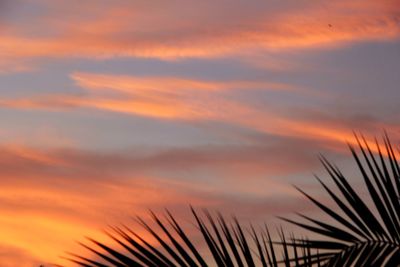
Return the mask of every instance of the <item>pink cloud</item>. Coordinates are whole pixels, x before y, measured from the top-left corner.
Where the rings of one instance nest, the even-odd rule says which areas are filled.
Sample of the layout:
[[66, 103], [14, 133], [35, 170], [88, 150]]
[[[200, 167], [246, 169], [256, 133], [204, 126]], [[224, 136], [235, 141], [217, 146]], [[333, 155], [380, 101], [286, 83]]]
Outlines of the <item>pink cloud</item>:
[[[346, 1], [329, 1], [310, 4], [303, 2], [296, 3], [296, 8], [290, 8], [292, 3], [284, 3], [288, 8], [272, 8], [265, 3], [257, 2], [247, 5], [235, 4], [225, 1], [218, 3], [213, 2], [181, 1], [168, 2], [168, 8], [161, 2], [150, 6], [142, 3], [117, 3], [113, 6], [104, 6], [97, 1], [87, 1], [84, 8], [74, 2], [67, 5], [60, 2], [55, 3], [48, 1], [42, 2], [42, 8], [48, 11], [43, 17], [31, 17], [30, 33], [41, 27], [41, 32], [49, 33], [38, 36], [28, 33], [16, 22], [8, 21], [9, 29], [0, 39], [0, 50], [4, 61], [1, 65], [6, 66], [4, 62], [23, 62], [27, 59], [38, 58], [82, 57], [89, 58], [120, 57], [148, 57], [164, 59], [174, 59], [188, 57], [215, 57], [231, 55], [235, 56], [249, 54], [253, 51], [275, 51], [336, 46], [350, 42], [369, 40], [386, 40], [398, 38], [400, 33], [399, 26], [399, 7], [396, 1], [386, 0], [384, 1], [354, 1], [350, 3]], [[91, 10], [90, 17], [77, 11], [82, 9]], [[23, 63], [16, 63], [15, 69], [23, 69]], [[230, 5], [231, 12], [220, 15]]]
[[[127, 114], [134, 116], [152, 117], [158, 119], [199, 122], [204, 121], [217, 121], [235, 125], [268, 134], [287, 137], [321, 141], [328, 147], [332, 149], [345, 142], [356, 144], [352, 130], [356, 130], [363, 126], [363, 122], [356, 119], [349, 123], [345, 123], [325, 117], [321, 118], [301, 116], [301, 111], [294, 113], [298, 115], [283, 114], [269, 107], [262, 108], [227, 98], [218, 92], [231, 90], [237, 87], [243, 90], [254, 88], [273, 90], [285, 90], [291, 93], [313, 95], [312, 91], [294, 87], [290, 85], [264, 82], [240, 81], [214, 81], [194, 80], [171, 77], [154, 77], [150, 78], [89, 73], [75, 73], [71, 77], [86, 93], [79, 95], [46, 95], [33, 98], [0, 99], [0, 105], [4, 107], [31, 110], [37, 109], [70, 111], [75, 108], [87, 108]], [[368, 125], [366, 131], [374, 132], [375, 134], [385, 128], [395, 129], [399, 126], [376, 122]], [[375, 150], [373, 138], [368, 140], [369, 145]]]
[[[40, 150], [25, 148], [12, 149], [2, 147], [0, 163], [2, 167], [0, 193], [0, 233], [4, 247], [17, 247], [26, 252], [31, 263], [40, 261], [44, 262], [63, 263], [59, 256], [65, 255], [64, 251], [79, 251], [76, 240], [82, 240], [85, 235], [107, 242], [108, 238], [100, 231], [108, 224], [129, 223], [130, 215], [142, 215], [147, 217], [147, 207], [160, 211], [165, 207], [171, 208], [183, 221], [189, 214], [187, 210], [189, 204], [199, 207], [230, 211], [235, 197], [223, 193], [230, 183], [237, 184], [239, 180], [224, 180], [224, 189], [219, 188], [217, 180], [214, 186], [209, 183], [194, 182], [190, 177], [186, 179], [148, 175], [158, 169], [164, 173], [168, 170], [179, 168], [182, 164], [193, 170], [200, 166], [213, 164], [200, 160], [208, 156], [201, 154], [210, 152], [168, 152], [164, 154], [142, 158], [125, 153], [117, 154], [101, 154], [82, 151]], [[269, 205], [262, 205], [262, 196], [274, 198], [278, 191], [290, 199], [295, 196], [295, 192], [278, 180], [265, 180], [274, 185], [274, 191], [252, 192], [252, 201], [239, 207], [245, 211], [251, 206], [266, 215], [256, 219], [270, 218], [277, 210]], [[223, 156], [216, 156], [221, 159], [214, 165], [220, 165], [222, 169], [237, 161], [242, 151], [227, 153], [222, 151]], [[281, 206], [280, 212], [293, 209], [294, 203]], [[261, 160], [259, 164], [263, 164], [265, 159], [259, 159], [257, 150], [249, 161]], [[1, 255], [0, 260], [8, 260], [13, 254]], [[242, 185], [242, 189], [252, 190], [246, 180], [246, 186]], [[190, 153], [202, 155], [199, 162], [199, 156], [190, 156]], [[242, 216], [251, 216], [247, 212]], [[257, 181], [258, 186], [263, 182]]]

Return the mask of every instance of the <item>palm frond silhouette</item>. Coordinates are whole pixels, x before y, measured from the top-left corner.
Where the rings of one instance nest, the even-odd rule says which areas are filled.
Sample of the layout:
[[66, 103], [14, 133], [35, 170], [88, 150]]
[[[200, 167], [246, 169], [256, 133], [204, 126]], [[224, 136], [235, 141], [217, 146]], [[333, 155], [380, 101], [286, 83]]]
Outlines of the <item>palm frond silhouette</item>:
[[385, 133], [384, 140], [384, 151], [381, 150], [379, 143], [375, 140], [377, 153], [373, 153], [371, 148], [363, 136], [355, 136], [361, 155], [357, 154], [356, 150], [349, 144], [349, 148], [360, 172], [368, 192], [369, 197], [376, 209], [375, 213], [368, 207], [366, 199], [363, 199], [349, 183], [347, 179], [337, 167], [321, 156], [321, 161], [340, 194], [337, 194], [323, 182], [320, 178], [316, 178], [337, 207], [336, 212], [300, 189], [297, 189], [333, 220], [333, 224], [299, 214], [307, 223], [283, 218], [284, 220], [323, 237], [323, 239], [314, 239], [306, 241], [307, 247], [326, 251], [330, 254], [327, 266], [400, 266], [400, 185], [400, 167], [393, 147]]
[[245, 229], [235, 218], [232, 223], [228, 223], [220, 214], [215, 218], [205, 211], [206, 220], [202, 219], [192, 207], [192, 212], [196, 222], [196, 227], [200, 232], [208, 252], [209, 257], [205, 257], [198, 248], [199, 244], [192, 241], [171, 213], [167, 211], [164, 221], [152, 212], [153, 221], [158, 225], [158, 229], [151, 228], [141, 217], [136, 219], [158, 243], [151, 244], [141, 236], [131, 229], [125, 226], [121, 227], [111, 227], [112, 233], [107, 233], [121, 249], [117, 250], [90, 238], [91, 245], [80, 244], [97, 256], [98, 260], [90, 259], [70, 252], [69, 260], [81, 266], [96, 266], [101, 267], [110, 266], [149, 266], [153, 267], [164, 266], [199, 266], [203, 267], [210, 266], [266, 266], [310, 266], [314, 263], [318, 262], [326, 256], [316, 253], [312, 255], [304, 240], [287, 239], [281, 230], [280, 235], [281, 241], [273, 242], [267, 228], [257, 231], [252, 227]]
[[202, 266], [241, 267], [274, 266], [400, 266], [400, 168], [394, 148], [385, 133], [383, 150], [376, 140], [376, 149], [374, 153], [364, 137], [355, 137], [360, 151], [358, 155], [354, 147], [349, 145], [350, 150], [363, 179], [368, 195], [376, 210], [370, 208], [366, 199], [357, 192], [338, 168], [321, 155], [321, 161], [339, 193], [337, 193], [318, 177], [316, 178], [336, 206], [335, 210], [330, 208], [299, 188], [296, 188], [332, 220], [329, 222], [299, 214], [301, 220], [281, 218], [287, 222], [298, 226], [320, 237], [306, 238], [286, 237], [283, 230], [279, 231], [280, 239], [273, 242], [267, 227], [257, 230], [253, 227], [243, 227], [235, 218], [232, 222], [228, 222], [220, 215], [213, 217], [205, 210], [205, 220], [192, 208], [196, 228], [200, 232], [209, 256], [205, 256], [200, 250], [198, 242], [188, 235], [174, 217], [167, 211], [164, 220], [152, 212], [151, 215], [157, 227], [152, 227], [140, 218], [136, 219], [156, 241], [156, 244], [150, 242], [128, 227], [111, 227], [107, 234], [119, 247], [118, 249], [89, 238], [90, 245], [82, 244], [83, 247], [92, 252], [96, 259], [70, 253], [68, 259], [82, 266], [95, 266], [99, 267], [112, 266]]

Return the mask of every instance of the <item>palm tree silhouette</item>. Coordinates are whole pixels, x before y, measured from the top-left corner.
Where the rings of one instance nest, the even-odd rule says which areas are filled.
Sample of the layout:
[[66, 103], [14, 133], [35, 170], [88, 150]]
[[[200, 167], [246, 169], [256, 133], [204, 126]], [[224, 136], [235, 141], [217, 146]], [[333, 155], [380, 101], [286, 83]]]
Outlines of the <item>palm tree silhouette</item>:
[[360, 152], [358, 154], [353, 146], [348, 145], [368, 192], [368, 196], [376, 208], [376, 212], [370, 209], [365, 198], [359, 195], [339, 169], [321, 155], [320, 160], [335, 185], [337, 193], [318, 177], [316, 178], [336, 206], [335, 211], [298, 188], [300, 192], [324, 213], [330, 217], [331, 221], [324, 221], [299, 214], [300, 220], [280, 218], [285, 221], [298, 226], [320, 237], [312, 238], [296, 238], [291, 234], [289, 238], [281, 228], [279, 232], [279, 240], [273, 241], [267, 226], [257, 231], [253, 226], [243, 227], [234, 217], [231, 223], [227, 221], [219, 214], [213, 217], [206, 210], [201, 217], [196, 210], [191, 208], [195, 223], [211, 256], [206, 258], [200, 251], [199, 245], [191, 239], [173, 215], [167, 210], [163, 220], [152, 212], [151, 215], [157, 227], [152, 227], [138, 216], [137, 221], [157, 241], [157, 245], [151, 244], [139, 234], [127, 226], [111, 227], [107, 233], [120, 249], [113, 248], [108, 245], [89, 238], [90, 245], [81, 243], [82, 247], [92, 252], [95, 257], [89, 258], [70, 252], [67, 259], [81, 266], [149, 266], [153, 267], [162, 266], [219, 266], [223, 267], [244, 266], [254, 267], [261, 266], [400, 266], [400, 168], [395, 151], [386, 133], [383, 140], [383, 150], [376, 140], [376, 153], [374, 153], [363, 136], [355, 136]]
[[349, 183], [348, 179], [344, 176], [338, 168], [323, 157], [321, 157], [321, 161], [338, 190], [340, 194], [337, 194], [323, 182], [320, 178], [316, 177], [319, 182], [337, 207], [338, 212], [331, 209], [306, 193], [298, 189], [304, 195], [333, 220], [337, 226], [299, 214], [307, 223], [287, 219], [283, 219], [312, 232], [320, 235], [325, 239], [318, 239], [306, 241], [307, 246], [316, 249], [329, 251], [329, 259], [327, 266], [400, 266], [400, 167], [394, 150], [386, 133], [384, 137], [385, 157], [376, 139], [376, 152], [375, 156], [364, 137], [355, 136], [362, 156], [358, 155], [353, 147], [349, 145], [350, 150], [367, 188], [369, 197], [372, 201], [377, 211], [373, 212], [367, 204], [367, 199], [363, 199]]

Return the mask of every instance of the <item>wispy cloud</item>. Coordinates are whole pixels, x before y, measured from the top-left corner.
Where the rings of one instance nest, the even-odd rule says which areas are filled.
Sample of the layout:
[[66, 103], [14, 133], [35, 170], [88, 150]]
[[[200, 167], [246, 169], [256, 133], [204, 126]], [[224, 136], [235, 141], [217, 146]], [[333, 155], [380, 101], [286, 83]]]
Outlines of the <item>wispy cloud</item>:
[[[229, 112], [246, 113], [249, 108], [241, 104], [230, 101], [212, 92], [238, 88], [245, 89], [257, 88], [271, 90], [296, 90], [289, 85], [274, 83], [243, 81], [233, 81], [219, 82], [163, 77], [152, 77], [146, 78], [110, 75], [75, 73], [71, 78], [88, 93], [81, 95], [47, 95], [29, 98], [9, 99], [1, 99], [0, 103], [3, 107], [28, 109], [42, 109], [55, 110], [81, 107], [86, 108], [92, 108], [135, 115], [146, 116], [165, 119], [214, 120], [225, 117]], [[124, 93], [111, 95], [102, 94], [101, 89], [113, 93]]]
[[[3, 58], [8, 61], [35, 58], [85, 57], [92, 58], [117, 57], [150, 57], [164, 59], [173, 59], [185, 57], [211, 57], [231, 55], [240, 55], [262, 50], [273, 52], [288, 49], [297, 49], [333, 46], [349, 42], [365, 40], [384, 40], [398, 38], [400, 33], [399, 26], [399, 8], [396, 1], [357, 1], [350, 3], [343, 1], [314, 3], [312, 6], [304, 2], [296, 3], [297, 9], [272, 8], [261, 2], [256, 1], [244, 6], [239, 2], [234, 4], [224, 1], [220, 3], [211, 2], [199, 3], [195, 1], [173, 1], [167, 10], [161, 2], [151, 6], [140, 3], [118, 4], [102, 9], [102, 4], [97, 1], [87, 1], [86, 6], [91, 12], [91, 16], [79, 15], [80, 5], [72, 3], [68, 6], [59, 7], [49, 1], [42, 2], [41, 7], [48, 12], [42, 17], [31, 16], [31, 23], [43, 27], [41, 35], [31, 34], [38, 30], [32, 26], [30, 35], [20, 28], [22, 23], [9, 21], [10, 29], [0, 39], [0, 46]], [[229, 15], [220, 15], [228, 4], [232, 10]], [[291, 3], [282, 3], [283, 7]], [[237, 15], [240, 10], [241, 17]]]
[[[333, 146], [338, 143], [349, 142], [355, 144], [354, 136], [352, 130], [363, 129], [376, 132], [385, 128], [388, 124], [371, 122], [366, 128], [365, 121], [354, 118], [349, 122], [335, 120], [321, 112], [312, 116], [312, 112], [293, 110], [296, 116], [269, 108], [262, 108], [230, 98], [225, 92], [238, 88], [242, 91], [256, 88], [271, 91], [286, 91], [292, 94], [305, 94], [313, 97], [312, 90], [298, 89], [291, 85], [275, 83], [247, 81], [209, 81], [179, 78], [175, 77], [142, 77], [89, 73], [75, 73], [70, 76], [78, 86], [85, 90], [85, 94], [75, 95], [47, 95], [29, 98], [13, 99], [0, 99], [0, 106], [19, 109], [70, 110], [74, 108], [87, 108], [122, 113], [130, 115], [150, 117], [158, 119], [190, 121], [217, 121], [244, 127], [260, 132], [281, 136], [324, 141], [326, 146]], [[373, 140], [369, 140], [370, 145], [374, 144]], [[352, 129], [348, 125], [357, 127]], [[395, 125], [391, 125], [392, 130]]]
[[[82, 240], [84, 234], [106, 241], [106, 236], [100, 232], [105, 224], [128, 223], [131, 215], [145, 215], [148, 208], [161, 210], [165, 207], [171, 208], [185, 218], [189, 214], [184, 215], [189, 203], [197, 206], [228, 211], [233, 210], [234, 199], [241, 198], [241, 193], [237, 191], [235, 197], [224, 192], [219, 184], [226, 188], [228, 183], [237, 184], [243, 177], [236, 172], [236, 177], [228, 181], [218, 181], [203, 183], [193, 182], [194, 177], [189, 175], [185, 178], [180, 178], [177, 171], [173, 176], [165, 174], [176, 171], [202, 169], [212, 173], [216, 168], [223, 172], [231, 165], [247, 163], [239, 161], [240, 155], [246, 154], [250, 156], [247, 162], [253, 165], [246, 168], [257, 170], [270, 158], [270, 153], [261, 151], [257, 148], [232, 149], [220, 148], [181, 151], [175, 150], [160, 152], [146, 156], [140, 152], [99, 153], [75, 150], [41, 150], [19, 147], [15, 149], [1, 147], [0, 165], [2, 168], [0, 194], [0, 232], [4, 246], [20, 248], [35, 258], [52, 262], [61, 262], [59, 257], [65, 251], [79, 249], [73, 240]], [[294, 190], [277, 180], [264, 178], [264, 182], [254, 180], [254, 189], [249, 186], [252, 182], [246, 178], [246, 182], [241, 187], [245, 196], [251, 195], [249, 200], [235, 206], [235, 212], [239, 207], [245, 211], [251, 206], [252, 210], [258, 210], [257, 214], [268, 216], [279, 213], [284, 213], [297, 205], [298, 201], [294, 201]], [[285, 196], [293, 201], [280, 206], [279, 212], [274, 206], [262, 204], [266, 201], [262, 196], [272, 199], [277, 196], [280, 191], [279, 197]], [[308, 168], [310, 163], [296, 161], [292, 171], [302, 168]], [[265, 183], [274, 186], [262, 191], [256, 188]], [[291, 160], [289, 153], [282, 153], [282, 161]], [[249, 213], [243, 213], [249, 219], [262, 219]], [[209, 169], [210, 157], [216, 162]], [[245, 188], [257, 191], [250, 194]], [[27, 150], [29, 155], [42, 155], [38, 157], [27, 156]]]
[[25, 267], [31, 267], [32, 265], [36, 266], [40, 266], [43, 262], [33, 256], [27, 251], [7, 245], [2, 245], [0, 242], [0, 257], [2, 264], [3, 267], [12, 267], [16, 266]]
[[[19, 249], [11, 254], [16, 256], [22, 249], [29, 263], [44, 260], [51, 262], [63, 262], [59, 257], [65, 251], [75, 251], [79, 249], [74, 240], [82, 240], [82, 234], [107, 242], [107, 238], [101, 231], [105, 224], [132, 223], [129, 219], [131, 215], [147, 216], [147, 208], [162, 211], [166, 206], [179, 216], [180, 220], [185, 221], [189, 214], [187, 208], [189, 204], [214, 210], [219, 210], [226, 214], [234, 212], [242, 219], [254, 222], [269, 220], [275, 216], [301, 210], [313, 211], [312, 206], [293, 189], [286, 180], [277, 178], [316, 170], [317, 158], [308, 147], [314, 142], [303, 140], [279, 139], [269, 145], [264, 145], [241, 147], [209, 147], [155, 150], [151, 152], [136, 149], [110, 152], [95, 152], [72, 149], [56, 149], [48, 150], [25, 147], [0, 147], [1, 184], [0, 191], [0, 233], [4, 238], [2, 244], [8, 248], [15, 247]], [[297, 178], [295, 184], [302, 184], [301, 179]], [[9, 255], [5, 255], [4, 260], [10, 260]]]
[[174, 92], [181, 94], [185, 92], [202, 91], [215, 91], [235, 89], [250, 89], [271, 90], [294, 91], [299, 90], [299, 89], [288, 84], [268, 82], [258, 81], [244, 81], [240, 80], [220, 81], [211, 81], [195, 79], [188, 79], [177, 77], [156, 77], [152, 76], [148, 77], [140, 77], [130, 76], [89, 73], [75, 73], [70, 76], [76, 83], [80, 87], [93, 90], [106, 89], [139, 95], [143, 92], [148, 95], [149, 91], [159, 92], [157, 93], [166, 92], [171, 94]]
[[[160, 211], [167, 206], [185, 222], [188, 204], [218, 210], [254, 221], [268, 220], [272, 216], [300, 210], [313, 211], [295, 191], [289, 183], [310, 185], [311, 173], [320, 171], [317, 156], [319, 151], [341, 161], [348, 160], [345, 141], [355, 144], [352, 130], [362, 130], [375, 151], [373, 136], [386, 129], [395, 142], [400, 138], [400, 125], [386, 104], [397, 99], [395, 71], [399, 61], [392, 55], [400, 38], [400, 6], [397, 0], [316, 1], [290, 0], [285, 1], [231, 0], [208, 1], [178, 0], [130, 1], [120, 0], [52, 1], [0, 1], [0, 73], [1, 77], [0, 118], [6, 124], [1, 128], [0, 153], [0, 262], [14, 266], [13, 257], [26, 261], [28, 266], [38, 265], [40, 260], [57, 262], [64, 251], [78, 251], [76, 241], [87, 235], [103, 240], [102, 228], [107, 224], [130, 223], [129, 215], [146, 215], [147, 207]], [[371, 94], [372, 87], [381, 82], [390, 89]], [[371, 82], [367, 91], [362, 85]]]

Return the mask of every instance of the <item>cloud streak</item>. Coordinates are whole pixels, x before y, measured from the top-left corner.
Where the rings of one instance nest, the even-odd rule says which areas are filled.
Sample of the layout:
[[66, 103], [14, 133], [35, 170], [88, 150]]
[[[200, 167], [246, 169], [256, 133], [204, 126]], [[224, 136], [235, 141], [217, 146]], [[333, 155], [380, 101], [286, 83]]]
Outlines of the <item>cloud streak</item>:
[[[189, 173], [201, 169], [206, 170], [211, 173], [218, 169], [226, 173], [229, 165], [248, 165], [241, 175], [235, 170], [236, 177], [230, 178], [230, 183], [236, 179], [235, 185], [241, 180], [245, 172], [249, 175], [248, 170], [253, 169], [253, 173], [268, 169], [264, 164], [270, 156], [270, 151], [261, 151], [257, 148], [232, 149], [220, 148], [192, 150], [173, 150], [155, 153], [147, 156], [139, 152], [102, 153], [74, 150], [41, 150], [30, 148], [19, 148], [1, 147], [0, 165], [2, 169], [0, 177], [0, 232], [4, 246], [19, 248], [11, 255], [16, 255], [18, 250], [24, 250], [32, 261], [60, 262], [59, 256], [65, 251], [76, 251], [78, 247], [73, 240], [82, 240], [83, 235], [88, 235], [97, 239], [108, 241], [100, 229], [106, 224], [129, 223], [129, 215], [146, 215], [148, 207], [159, 211], [168, 206], [183, 219], [188, 216], [186, 210], [189, 203], [195, 206], [228, 211], [233, 210], [232, 203], [242, 194], [236, 190], [236, 196], [224, 193], [227, 186], [227, 181], [218, 181], [204, 183], [192, 182], [194, 178], [187, 174], [185, 179], [179, 178], [179, 171], [185, 170]], [[250, 206], [263, 216], [255, 216], [248, 213], [242, 214], [249, 219], [262, 219], [278, 212], [273, 206], [263, 204], [269, 196], [272, 202], [280, 191], [279, 197], [285, 196], [289, 199], [295, 198], [294, 191], [278, 180], [264, 178], [264, 181], [255, 181], [258, 186], [267, 182], [273, 190], [261, 190], [248, 186], [253, 183], [249, 180], [241, 186], [243, 193], [251, 195], [251, 199], [239, 206], [244, 210], [248, 210]], [[309, 168], [311, 163], [297, 161], [293, 166], [291, 172]], [[292, 209], [298, 201], [294, 201], [280, 207], [279, 214]], [[289, 152], [283, 152], [282, 161], [292, 160]], [[280, 173], [282, 170], [270, 169], [269, 174]], [[216, 161], [210, 166], [210, 158]], [[255, 191], [246, 192], [245, 187]], [[223, 190], [220, 186], [220, 182], [225, 185]], [[242, 156], [245, 162], [239, 161]]]
[[[29, 35], [22, 27], [22, 23], [10, 20], [7, 25], [9, 29], [0, 39], [0, 49], [2, 57], [8, 62], [37, 58], [54, 58], [73, 57], [96, 58], [119, 57], [146, 57], [164, 59], [217, 57], [231, 55], [243, 55], [262, 50], [272, 52], [287, 50], [336, 46], [345, 43], [367, 40], [385, 40], [398, 38], [400, 33], [399, 26], [400, 11], [396, 1], [386, 0], [384, 1], [354, 1], [350, 4], [346, 1], [322, 2], [310, 5], [303, 1], [297, 3], [298, 9], [273, 8], [260, 1], [254, 1], [246, 5], [240, 1], [233, 3], [221, 0], [222, 3], [189, 1], [173, 1], [167, 10], [161, 2], [150, 6], [139, 2], [126, 4], [117, 3], [113, 6], [102, 9], [104, 3], [96, 1], [88, 1], [85, 5], [92, 11], [90, 16], [79, 15], [80, 6], [73, 2], [67, 6], [60, 3], [59, 7], [47, 0], [37, 7], [49, 11], [42, 17], [28, 17], [32, 24], [38, 24], [46, 34], [34, 35], [38, 28], [32, 28]], [[231, 15], [221, 15], [227, 4], [231, 7]], [[280, 5], [290, 5], [289, 1]], [[3, 61], [2, 67], [7, 68]], [[177, 19], [178, 15], [184, 19]]]
[[270, 221], [272, 216], [300, 210], [314, 212], [289, 184], [295, 183], [316, 194], [310, 173], [319, 172], [318, 151], [346, 167], [349, 157], [345, 141], [355, 144], [352, 130], [362, 130], [375, 151], [373, 136], [386, 129], [395, 142], [400, 138], [400, 125], [396, 118], [397, 79], [400, 8], [397, 0], [316, 1], [298, 0], [276, 1], [238, 0], [200, 1], [189, 0], [153, 1], [97, 0], [75, 1], [0, 1], [0, 119], [4, 123], [0, 132], [0, 252], [0, 263], [14, 266], [16, 256], [29, 266], [58, 261], [65, 251], [80, 251], [75, 241], [87, 235], [103, 241], [105, 237], [101, 230], [107, 224], [130, 223], [130, 215], [147, 216], [148, 207], [160, 213], [167, 206], [184, 222], [190, 215], [188, 204], [220, 211], [254, 222]]
[[299, 89], [287, 84], [257, 81], [243, 81], [239, 80], [227, 81], [213, 81], [179, 78], [181, 77], [140, 77], [130, 76], [88, 73], [73, 73], [70, 78], [80, 87], [92, 90], [111, 90], [138, 95], [140, 92], [147, 93], [150, 91], [154, 91], [158, 93], [171, 93], [175, 91], [181, 94], [184, 92], [201, 91], [207, 91], [211, 92], [216, 91], [238, 89], [255, 89], [270, 90], [295, 91]]
[[[285, 114], [271, 108], [263, 108], [235, 100], [229, 94], [237, 88], [244, 91], [256, 88], [269, 92], [280, 91], [285, 91], [291, 94], [307, 95], [313, 96], [311, 91], [285, 84], [253, 81], [209, 81], [179, 78], [175, 77], [143, 77], [88, 73], [73, 73], [70, 78], [85, 92], [79, 95], [47, 95], [29, 98], [11, 99], [0, 99], [0, 105], [7, 108], [32, 110], [36, 109], [53, 110], [69, 110], [79, 108], [86, 108], [166, 120], [199, 122], [206, 121], [216, 121], [239, 126], [267, 134], [304, 139], [324, 141], [326, 146], [333, 148], [337, 144], [345, 142], [356, 144], [350, 125], [356, 126], [355, 130], [363, 128], [367, 132], [376, 132], [385, 128], [394, 129], [398, 126], [380, 122], [365, 124], [363, 120], [353, 119], [348, 122], [342, 122], [333, 119], [320, 111], [312, 116], [312, 112], [294, 111], [298, 115]], [[374, 140], [367, 140], [371, 147], [375, 149]], [[391, 131], [396, 135], [395, 130]]]

